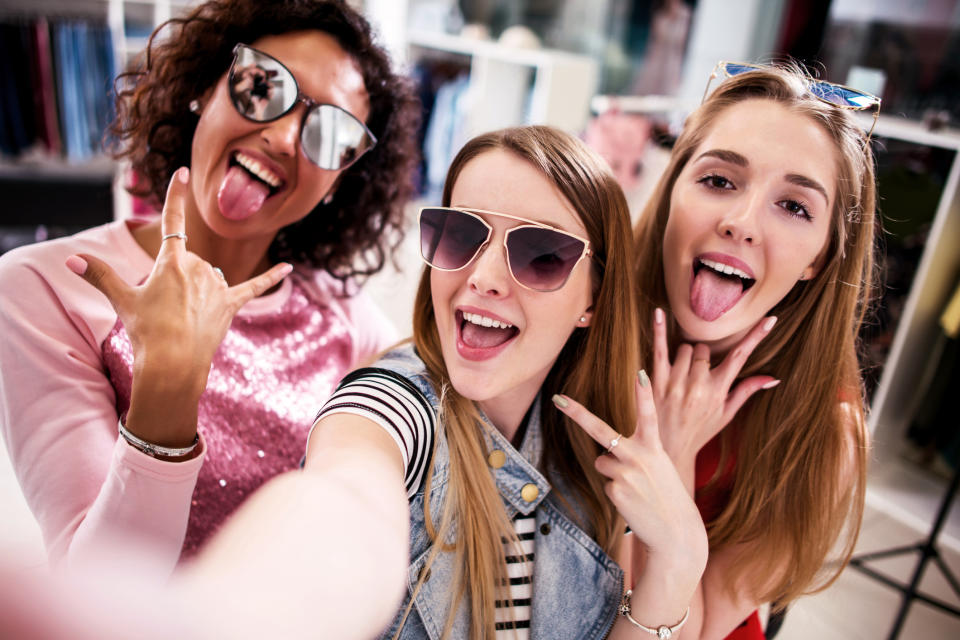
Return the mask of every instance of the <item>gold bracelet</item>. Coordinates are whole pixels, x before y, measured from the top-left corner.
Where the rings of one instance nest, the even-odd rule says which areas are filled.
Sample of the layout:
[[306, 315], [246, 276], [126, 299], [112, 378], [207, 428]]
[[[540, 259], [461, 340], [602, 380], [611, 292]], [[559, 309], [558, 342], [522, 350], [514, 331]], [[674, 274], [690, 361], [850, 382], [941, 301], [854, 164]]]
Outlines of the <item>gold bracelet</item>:
[[684, 614], [679, 622], [672, 626], [662, 625], [655, 629], [646, 626], [640, 623], [631, 616], [631, 609], [630, 598], [632, 594], [632, 590], [627, 590], [625, 594], [623, 595], [619, 609], [620, 613], [626, 617], [628, 621], [638, 628], [652, 635], [656, 636], [661, 640], [667, 640], [673, 636], [673, 634], [683, 627], [688, 618], [690, 610], [688, 606]]

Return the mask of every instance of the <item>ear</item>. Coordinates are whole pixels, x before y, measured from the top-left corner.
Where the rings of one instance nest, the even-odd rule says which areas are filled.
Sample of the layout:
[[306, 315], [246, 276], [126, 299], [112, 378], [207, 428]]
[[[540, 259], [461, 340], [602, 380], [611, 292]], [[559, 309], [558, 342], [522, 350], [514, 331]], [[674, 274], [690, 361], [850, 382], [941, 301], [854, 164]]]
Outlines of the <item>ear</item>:
[[190, 101], [189, 106], [190, 110], [199, 117], [208, 103], [214, 90], [214, 87], [210, 87], [196, 98]]
[[590, 326], [592, 319], [593, 311], [593, 307], [591, 307], [579, 315], [576, 324], [577, 328], [584, 328]]

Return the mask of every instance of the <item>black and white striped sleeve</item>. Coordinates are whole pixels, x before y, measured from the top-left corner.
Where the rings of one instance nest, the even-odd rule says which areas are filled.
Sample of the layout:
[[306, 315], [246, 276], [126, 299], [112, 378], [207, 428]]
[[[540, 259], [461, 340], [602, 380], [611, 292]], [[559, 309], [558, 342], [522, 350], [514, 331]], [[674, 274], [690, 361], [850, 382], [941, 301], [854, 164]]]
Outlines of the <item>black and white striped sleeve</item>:
[[422, 484], [432, 450], [435, 425], [435, 412], [421, 392], [408, 380], [395, 372], [384, 369], [368, 368], [355, 371], [345, 378], [317, 415], [317, 420], [336, 413], [348, 413], [364, 417], [383, 427], [397, 444], [402, 455], [405, 467], [405, 480], [408, 498], [412, 498]]

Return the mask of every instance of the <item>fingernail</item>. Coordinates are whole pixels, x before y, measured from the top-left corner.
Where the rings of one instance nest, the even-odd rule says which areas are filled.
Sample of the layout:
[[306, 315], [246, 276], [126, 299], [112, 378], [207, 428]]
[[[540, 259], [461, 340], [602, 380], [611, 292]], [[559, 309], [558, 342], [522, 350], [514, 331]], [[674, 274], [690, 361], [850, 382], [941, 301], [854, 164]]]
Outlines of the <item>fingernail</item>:
[[561, 408], [566, 408], [569, 406], [569, 402], [566, 398], [558, 394], [556, 394], [551, 398], [555, 405]]
[[781, 380], [777, 379], [778, 380], [773, 380], [764, 384], [761, 388], [764, 389], [770, 389], [775, 387], [781, 383]]
[[189, 180], [189, 168], [184, 166], [185, 167], [180, 167], [177, 171], [177, 179], [183, 184], [187, 184]]
[[650, 381], [646, 371], [642, 369], [637, 372], [637, 377], [639, 382], [641, 386], [645, 388], [650, 386]]
[[777, 321], [777, 316], [771, 316], [764, 321], [763, 328], [764, 331], [769, 332], [773, 327]]
[[282, 267], [281, 272], [284, 277], [292, 272], [294, 268], [292, 264], [288, 263], [282, 263]]
[[660, 308], [656, 308], [654, 313], [655, 319], [655, 323], [658, 325], [663, 324], [664, 320], [664, 311]]
[[83, 275], [87, 269], [88, 263], [79, 256], [74, 255], [67, 258], [65, 262], [66, 266], [72, 271], [78, 275]]

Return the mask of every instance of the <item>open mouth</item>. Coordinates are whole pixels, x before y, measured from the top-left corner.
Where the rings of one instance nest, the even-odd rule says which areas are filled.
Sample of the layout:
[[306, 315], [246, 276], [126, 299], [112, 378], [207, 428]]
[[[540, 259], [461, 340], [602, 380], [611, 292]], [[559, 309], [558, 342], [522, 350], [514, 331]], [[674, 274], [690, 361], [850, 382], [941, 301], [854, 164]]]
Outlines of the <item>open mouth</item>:
[[218, 205], [223, 216], [232, 220], [244, 220], [259, 212], [266, 200], [281, 190], [285, 183], [281, 176], [253, 157], [241, 151], [237, 151], [230, 155], [228, 167], [217, 193]]
[[486, 315], [458, 310], [455, 317], [458, 329], [458, 348], [462, 355], [470, 359], [484, 359], [492, 356], [519, 334], [519, 329], [513, 325], [501, 320]]
[[702, 319], [709, 321], [715, 320], [731, 309], [757, 281], [743, 270], [727, 264], [698, 256], [693, 262], [693, 277], [690, 290], [691, 307], [695, 314]]

